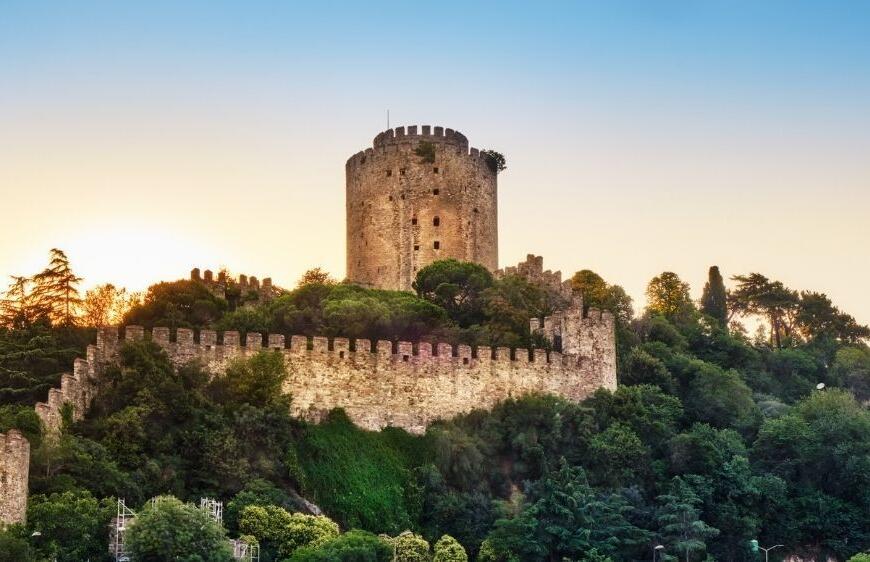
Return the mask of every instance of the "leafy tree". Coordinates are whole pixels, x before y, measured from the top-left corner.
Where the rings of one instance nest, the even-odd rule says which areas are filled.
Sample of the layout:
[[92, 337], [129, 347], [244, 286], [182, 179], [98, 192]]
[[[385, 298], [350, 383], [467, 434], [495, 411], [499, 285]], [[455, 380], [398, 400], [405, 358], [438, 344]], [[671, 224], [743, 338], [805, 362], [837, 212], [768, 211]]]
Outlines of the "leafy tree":
[[468, 557], [464, 548], [458, 541], [449, 535], [444, 535], [435, 543], [434, 550], [433, 562], [468, 562]]
[[649, 462], [649, 451], [630, 427], [618, 422], [611, 425], [591, 439], [589, 450], [595, 469], [594, 473], [600, 482], [612, 487], [627, 485], [635, 479], [636, 475], [642, 473]]
[[137, 562], [161, 562], [165, 560], [175, 560], [187, 562], [231, 562], [232, 554], [223, 528], [204, 511], [170, 496], [163, 496], [146, 505], [129, 525], [125, 537], [127, 547]]
[[288, 375], [282, 355], [274, 351], [261, 351], [252, 357], [233, 359], [226, 367], [223, 374], [217, 377], [212, 384], [215, 393], [219, 396], [221, 401], [231, 403], [235, 405], [248, 404], [255, 407], [263, 407], [271, 404], [284, 402], [283, 385]]
[[848, 562], [870, 562], [870, 553], [859, 553], [849, 558]]
[[707, 549], [706, 541], [719, 534], [718, 529], [711, 527], [701, 520], [698, 506], [702, 501], [681, 477], [676, 477], [672, 480], [670, 493], [658, 496], [657, 500], [660, 506], [656, 519], [664, 541], [674, 550], [684, 553], [686, 562], [690, 561], [692, 553], [702, 553]]
[[633, 348], [629, 354], [626, 363], [621, 370], [620, 382], [627, 385], [649, 384], [654, 385], [666, 391], [672, 391], [675, 387], [675, 381], [663, 361], [640, 348]]
[[40, 555], [48, 558], [55, 557], [61, 560], [108, 560], [107, 545], [108, 524], [114, 513], [114, 502], [110, 500], [99, 501], [85, 489], [47, 495], [38, 495], [29, 497], [27, 517], [29, 533], [39, 532], [36, 550]]
[[646, 290], [646, 294], [648, 301], [647, 311], [661, 314], [667, 317], [672, 318], [692, 309], [692, 303], [689, 294], [689, 285], [682, 281], [674, 272], [665, 272], [653, 278], [649, 283]]
[[483, 292], [493, 285], [492, 274], [484, 267], [475, 263], [449, 259], [434, 262], [419, 270], [412, 286], [420, 297], [445, 309], [450, 317], [462, 327], [466, 327], [481, 321], [483, 317]]
[[304, 272], [297, 284], [297, 289], [308, 285], [333, 285], [337, 282], [330, 276], [330, 274], [319, 267], [311, 269]]
[[752, 273], [746, 276], [736, 276], [731, 278], [738, 283], [730, 295], [729, 308], [742, 315], [758, 315], [766, 318], [770, 325], [771, 344], [778, 348], [783, 347], [784, 341], [790, 338], [793, 332], [793, 322], [798, 311], [799, 295], [795, 292], [785, 287], [781, 282], [773, 281], [758, 273]]
[[36, 556], [27, 539], [26, 529], [20, 525], [11, 525], [4, 528], [0, 528], [0, 562], [36, 562]]
[[830, 377], [833, 382], [846, 388], [854, 394], [857, 400], [864, 402], [870, 401], [870, 349], [865, 346], [843, 347], [837, 351], [830, 369]]
[[263, 507], [271, 505], [287, 509], [294, 505], [289, 496], [286, 492], [269, 481], [261, 478], [257, 478], [245, 484], [244, 488], [235, 495], [226, 505], [224, 513], [224, 520], [227, 527], [231, 532], [238, 530], [239, 517], [247, 506], [258, 506]]
[[61, 372], [72, 367], [73, 359], [81, 353], [79, 332], [74, 329], [52, 329], [44, 320], [31, 324], [22, 325], [14, 329], [0, 328], [0, 403], [32, 404], [45, 399], [48, 389], [58, 385]]
[[617, 285], [609, 285], [599, 274], [587, 269], [576, 272], [571, 279], [572, 290], [581, 297], [585, 309], [592, 307], [612, 312], [617, 319], [626, 323], [630, 321], [633, 315], [632, 300], [625, 292], [623, 288]]
[[304, 547], [297, 550], [289, 560], [289, 562], [391, 562], [393, 558], [393, 549], [391, 545], [380, 537], [364, 531], [353, 530], [343, 534], [319, 547]]
[[824, 293], [801, 291], [799, 308], [795, 318], [795, 324], [798, 330], [804, 338], [809, 339], [828, 337], [839, 339], [843, 343], [856, 343], [863, 339], [870, 337], [870, 327], [858, 324], [852, 316], [840, 311]]
[[759, 418], [758, 408], [752, 398], [752, 392], [735, 370], [726, 371], [712, 364], [695, 360], [690, 363], [688, 389], [684, 403], [687, 412], [695, 419], [721, 428], [735, 427], [743, 431], [749, 431], [754, 428]]
[[493, 173], [499, 173], [507, 169], [505, 156], [501, 153], [493, 150], [482, 150], [481, 153], [486, 159], [488, 167], [492, 170]]
[[124, 325], [141, 325], [146, 327], [161, 326], [170, 327], [205, 328], [216, 322], [227, 309], [227, 301], [212, 294], [204, 284], [191, 280], [181, 280], [173, 282], [162, 282], [149, 287], [142, 302], [129, 310], [124, 316], [123, 321]]
[[238, 525], [242, 532], [256, 538], [259, 542], [276, 547], [278, 554], [283, 557], [289, 557], [298, 549], [305, 547], [316, 548], [339, 536], [339, 526], [326, 516], [316, 516], [299, 513], [290, 513], [280, 507], [272, 505], [266, 506], [249, 505], [242, 510]]
[[81, 305], [82, 310], [81, 321], [83, 325], [91, 327], [102, 327], [117, 324], [132, 307], [140, 303], [142, 296], [138, 293], [129, 293], [123, 288], [117, 288], [111, 284], [104, 284], [87, 291]]
[[701, 311], [714, 319], [721, 325], [725, 325], [728, 319], [727, 300], [727, 293], [725, 287], [723, 278], [717, 266], [710, 266], [708, 274], [708, 280], [704, 287], [701, 299]]
[[394, 550], [394, 560], [397, 562], [429, 562], [433, 559], [430, 553], [430, 545], [423, 537], [410, 531], [404, 531], [395, 538], [391, 540]]

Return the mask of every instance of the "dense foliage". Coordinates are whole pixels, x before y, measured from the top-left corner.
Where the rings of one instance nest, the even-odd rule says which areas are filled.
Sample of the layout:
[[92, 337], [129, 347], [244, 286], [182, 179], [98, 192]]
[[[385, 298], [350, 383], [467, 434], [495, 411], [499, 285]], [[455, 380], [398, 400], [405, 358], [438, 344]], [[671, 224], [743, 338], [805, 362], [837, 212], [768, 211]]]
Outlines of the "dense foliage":
[[[141, 548], [159, 548], [158, 560], [173, 548], [202, 549], [189, 541], [223, 540], [219, 527], [201, 535], [185, 531], [199, 516], [194, 508], [171, 499], [163, 516], [149, 507], [149, 498], [169, 493], [188, 502], [205, 495], [225, 500], [228, 533], [250, 535], [262, 548], [261, 560], [324, 561], [589, 561], [649, 559], [656, 544], [662, 560], [753, 560], [749, 539], [787, 546], [770, 554], [802, 553], [846, 559], [870, 548], [870, 355], [866, 329], [819, 293], [797, 292], [757, 274], [737, 277], [729, 294], [718, 269], [712, 268], [700, 304], [691, 301], [688, 284], [666, 271], [650, 282], [648, 310], [637, 318], [624, 291], [587, 269], [576, 273], [571, 284], [587, 305], [612, 310], [617, 318], [620, 387], [614, 392], [599, 390], [581, 404], [543, 395], [525, 396], [432, 425], [423, 437], [395, 429], [373, 432], [357, 429], [339, 409], [316, 425], [291, 418], [282, 386], [286, 374], [281, 356], [270, 351], [230, 364], [221, 376], [211, 377], [196, 363], [175, 370], [159, 347], [147, 341], [123, 346], [119, 363], [102, 374], [101, 389], [86, 419], [67, 426], [58, 441], [41, 441], [38, 420], [27, 405], [41, 398], [79, 345], [64, 314], [20, 316], [18, 304], [6, 302], [12, 314], [0, 332], [0, 430], [18, 426], [33, 442], [29, 523], [0, 532], [0, 561], [9, 551], [17, 559], [105, 559], [113, 498], [123, 497], [141, 513]], [[156, 285], [126, 316], [137, 323], [390, 339], [425, 338], [504, 345], [534, 345], [527, 321], [561, 304], [543, 289], [518, 278], [495, 279], [479, 266], [447, 261], [420, 270], [415, 294], [370, 290], [334, 282], [316, 271], [298, 287], [268, 302], [242, 307], [216, 297], [192, 281]], [[751, 339], [734, 320], [751, 315], [765, 330]]]

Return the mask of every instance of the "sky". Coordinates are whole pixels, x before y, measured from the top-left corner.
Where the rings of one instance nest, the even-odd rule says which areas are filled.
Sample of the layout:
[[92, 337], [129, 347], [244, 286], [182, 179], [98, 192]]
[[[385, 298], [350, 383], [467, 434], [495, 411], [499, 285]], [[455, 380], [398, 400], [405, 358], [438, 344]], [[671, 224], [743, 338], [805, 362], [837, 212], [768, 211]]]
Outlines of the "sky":
[[0, 0], [0, 275], [31, 274], [42, 268], [52, 247], [65, 249], [86, 287], [107, 281], [139, 291], [155, 281], [185, 277], [193, 266], [273, 278], [277, 285], [292, 287], [305, 270], [319, 265], [341, 279], [345, 262], [344, 162], [386, 127], [387, 108], [393, 125], [441, 125], [462, 131], [475, 146], [505, 153], [508, 167], [499, 177], [500, 265], [514, 265], [530, 253], [544, 256], [545, 267], [569, 273], [588, 268], [626, 289], [642, 311], [646, 282], [664, 270], [677, 272], [699, 297], [709, 265], [718, 265], [726, 277], [756, 270], [793, 288], [823, 291], [862, 323], [870, 319], [870, 2], [785, 1], [435, 2], [120, 2]]

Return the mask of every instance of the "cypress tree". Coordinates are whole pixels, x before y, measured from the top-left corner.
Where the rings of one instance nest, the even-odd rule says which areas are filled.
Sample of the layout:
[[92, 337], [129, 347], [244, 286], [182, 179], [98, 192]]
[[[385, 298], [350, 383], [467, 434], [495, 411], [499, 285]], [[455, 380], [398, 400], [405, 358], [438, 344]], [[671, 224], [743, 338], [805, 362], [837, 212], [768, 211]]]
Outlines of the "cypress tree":
[[701, 300], [701, 306], [702, 312], [715, 319], [723, 326], [727, 323], [727, 314], [726, 291], [723, 279], [717, 266], [710, 266], [708, 274], [708, 280], [704, 287]]

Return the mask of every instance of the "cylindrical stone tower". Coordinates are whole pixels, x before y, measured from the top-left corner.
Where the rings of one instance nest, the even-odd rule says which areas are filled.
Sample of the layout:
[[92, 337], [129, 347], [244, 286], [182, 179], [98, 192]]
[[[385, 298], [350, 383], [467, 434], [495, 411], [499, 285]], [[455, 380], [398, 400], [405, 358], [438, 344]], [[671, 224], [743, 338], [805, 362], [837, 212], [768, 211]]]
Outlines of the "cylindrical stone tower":
[[375, 137], [372, 147], [351, 157], [346, 164], [347, 276], [350, 281], [368, 287], [387, 289], [409, 290], [418, 270], [436, 260], [451, 258], [479, 263], [494, 272], [497, 267], [497, 173], [491, 166], [487, 157], [474, 148], [469, 149], [467, 137], [458, 132], [440, 127], [408, 126], [385, 131]]

